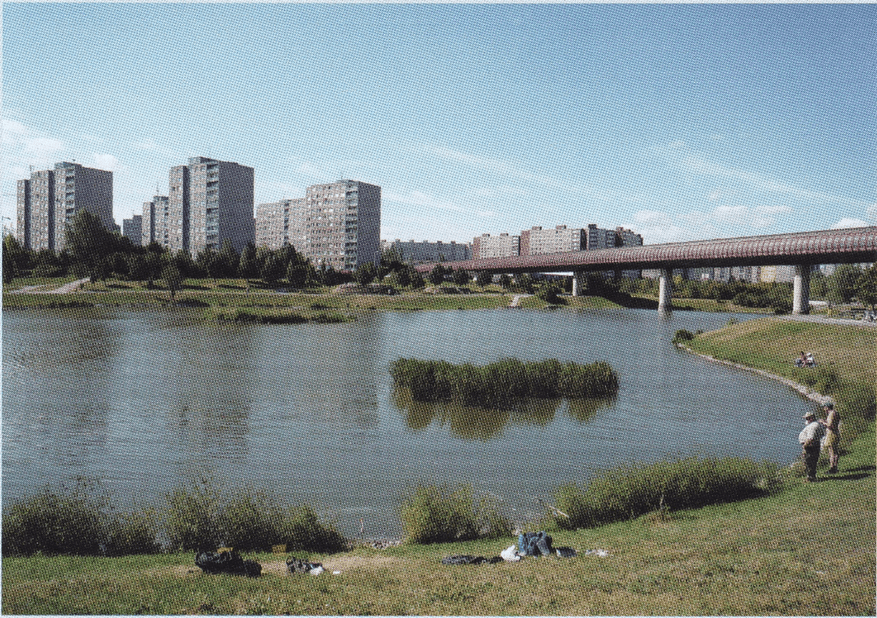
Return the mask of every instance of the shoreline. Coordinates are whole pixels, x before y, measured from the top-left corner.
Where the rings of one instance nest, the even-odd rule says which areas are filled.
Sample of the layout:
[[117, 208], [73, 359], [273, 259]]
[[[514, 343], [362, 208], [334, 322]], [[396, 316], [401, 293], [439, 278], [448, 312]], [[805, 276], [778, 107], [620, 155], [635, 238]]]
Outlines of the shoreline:
[[709, 355], [696, 352], [689, 347], [682, 344], [676, 344], [677, 348], [682, 349], [691, 354], [711, 362], [722, 364], [734, 368], [751, 372], [773, 380], [777, 381], [794, 390], [804, 397], [821, 405], [829, 402], [833, 402], [833, 399], [814, 390], [807, 386], [770, 372], [730, 361], [719, 359]]

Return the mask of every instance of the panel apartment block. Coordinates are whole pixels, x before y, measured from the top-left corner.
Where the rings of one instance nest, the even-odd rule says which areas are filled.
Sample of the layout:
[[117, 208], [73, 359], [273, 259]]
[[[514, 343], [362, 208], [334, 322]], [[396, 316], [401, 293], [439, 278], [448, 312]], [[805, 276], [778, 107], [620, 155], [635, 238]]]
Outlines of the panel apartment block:
[[520, 236], [511, 236], [507, 233], [503, 233], [498, 236], [490, 236], [490, 234], [483, 234], [473, 239], [473, 259], [482, 259], [508, 257], [520, 255]]
[[304, 252], [307, 239], [305, 224], [307, 216], [306, 210], [307, 202], [306, 198], [285, 199], [277, 202], [259, 204], [256, 208], [256, 214], [255, 243], [257, 247], [266, 247], [276, 251], [286, 245], [291, 245], [298, 251]]
[[128, 219], [123, 219], [122, 231], [122, 235], [127, 238], [136, 246], [140, 246], [142, 243], [142, 215], [132, 215], [132, 218]]
[[95, 215], [108, 230], [114, 230], [116, 226], [113, 216], [113, 176], [111, 171], [88, 168], [76, 163], [62, 162], [56, 164], [54, 169], [55, 207], [55, 250], [61, 251], [66, 245], [66, 226], [71, 224], [76, 213], [85, 210]]
[[147, 246], [152, 242], [156, 242], [165, 247], [169, 247], [169, 196], [153, 196], [152, 201], [143, 203], [142, 218], [142, 235], [141, 246]]
[[415, 264], [438, 262], [442, 260], [449, 261], [462, 261], [471, 259], [471, 246], [467, 243], [457, 243], [453, 241], [446, 243], [441, 241], [433, 242], [417, 242], [413, 240], [406, 242], [397, 239], [393, 242], [381, 241], [381, 251], [393, 249], [399, 254], [401, 260]]
[[253, 214], [254, 194], [254, 169], [234, 162], [220, 161], [204, 157], [191, 157], [187, 164], [171, 168], [169, 175], [167, 246], [172, 250], [186, 249], [194, 256], [208, 247], [219, 251], [226, 240], [230, 241], [235, 250], [239, 252], [249, 243], [255, 241], [255, 231]]
[[20, 180], [17, 184], [17, 238], [22, 245], [33, 250], [47, 249], [57, 251], [65, 247], [66, 225], [72, 222], [74, 215], [82, 209], [94, 213], [108, 230], [116, 228], [112, 213], [113, 196], [112, 172], [85, 167], [77, 163], [61, 162], [54, 165], [54, 169], [32, 172], [30, 180]]
[[381, 186], [350, 180], [340, 180], [336, 183], [312, 185], [307, 188], [304, 227], [306, 242], [303, 252], [316, 267], [330, 266], [336, 270], [354, 270], [366, 262], [378, 263], [380, 255]]
[[586, 246], [586, 236], [581, 228], [569, 228], [565, 225], [559, 225], [552, 229], [544, 229], [540, 226], [535, 226], [528, 230], [521, 232], [520, 241], [520, 255], [535, 255], [559, 253], [584, 250]]

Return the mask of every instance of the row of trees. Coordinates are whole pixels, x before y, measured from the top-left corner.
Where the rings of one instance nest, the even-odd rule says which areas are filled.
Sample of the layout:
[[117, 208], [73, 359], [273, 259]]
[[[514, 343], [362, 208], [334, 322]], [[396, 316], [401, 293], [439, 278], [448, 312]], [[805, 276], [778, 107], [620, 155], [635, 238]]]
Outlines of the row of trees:
[[[365, 263], [352, 274], [338, 272], [331, 268], [317, 268], [290, 245], [277, 250], [247, 245], [239, 255], [228, 240], [218, 252], [208, 247], [193, 257], [186, 251], [171, 252], [155, 242], [146, 247], [134, 246], [128, 238], [106, 229], [94, 214], [81, 210], [66, 230], [67, 248], [59, 253], [47, 250], [34, 251], [23, 248], [10, 233], [3, 240], [3, 282], [11, 282], [14, 277], [29, 273], [37, 277], [57, 277], [72, 274], [96, 281], [114, 277], [127, 280], [152, 282], [163, 278], [174, 293], [186, 278], [231, 278], [260, 279], [270, 286], [285, 279], [291, 287], [300, 288], [338, 284], [353, 280], [362, 286], [377, 281], [419, 290], [428, 282], [435, 286], [449, 280], [460, 286], [469, 284], [472, 273], [438, 264], [424, 277], [393, 248], [382, 254], [379, 264]], [[732, 301], [743, 306], [770, 307], [780, 311], [790, 311], [791, 285], [784, 283], [747, 284], [743, 282], [691, 281], [678, 276], [673, 280], [673, 295], [679, 298], [703, 298]], [[877, 264], [864, 271], [854, 265], [840, 265], [831, 276], [816, 272], [811, 275], [811, 297], [837, 303], [849, 303], [855, 298], [873, 308], [877, 302]], [[586, 277], [585, 286], [592, 294], [633, 293], [657, 294], [657, 282], [649, 279], [613, 279], [594, 273]], [[559, 283], [541, 284], [528, 273], [512, 277], [503, 273], [498, 282], [505, 289], [522, 293], [537, 293], [553, 299], [563, 290], [570, 291], [571, 285], [569, 278]], [[481, 288], [493, 281], [490, 272], [473, 273]]]

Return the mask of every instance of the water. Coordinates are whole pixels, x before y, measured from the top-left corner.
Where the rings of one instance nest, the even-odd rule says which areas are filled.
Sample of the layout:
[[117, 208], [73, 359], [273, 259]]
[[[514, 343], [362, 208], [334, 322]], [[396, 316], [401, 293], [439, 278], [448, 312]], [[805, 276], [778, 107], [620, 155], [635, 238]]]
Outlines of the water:
[[[213, 326], [198, 322], [196, 309], [175, 312], [106, 310], [88, 315], [62, 311], [3, 312], [3, 498], [7, 501], [81, 477], [100, 481], [120, 507], [160, 504], [167, 490], [205, 474], [224, 487], [271, 488], [288, 504], [310, 504], [348, 535], [358, 534], [362, 519], [366, 538], [397, 535], [399, 500], [418, 483], [472, 483], [478, 491], [493, 494], [517, 521], [541, 512], [537, 499], [549, 501], [556, 485], [588, 479], [595, 471], [632, 461], [649, 461], [681, 455], [736, 455], [787, 463], [795, 458], [802, 414], [811, 405], [778, 383], [681, 353], [668, 343], [677, 328], [712, 330], [728, 322], [729, 315], [676, 312], [668, 320], [651, 311], [558, 312], [507, 310], [368, 314], [355, 323], [336, 325]], [[387, 365], [400, 356], [482, 364], [510, 356], [525, 360], [608, 361], [619, 374], [620, 389], [616, 398], [598, 401], [538, 401], [505, 411], [463, 410], [448, 404], [415, 404], [393, 392]]]

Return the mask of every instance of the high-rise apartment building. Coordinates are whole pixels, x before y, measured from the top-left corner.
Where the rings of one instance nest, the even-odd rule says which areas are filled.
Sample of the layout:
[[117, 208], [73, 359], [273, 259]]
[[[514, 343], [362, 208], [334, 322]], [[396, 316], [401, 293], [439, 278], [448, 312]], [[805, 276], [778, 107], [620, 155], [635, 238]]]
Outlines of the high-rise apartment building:
[[342, 179], [334, 183], [307, 186], [305, 198], [289, 199], [258, 205], [256, 213], [256, 244], [274, 249], [290, 244], [300, 253], [311, 260], [315, 267], [331, 267], [336, 270], [354, 270], [366, 262], [378, 263], [380, 256], [381, 187], [358, 181]]
[[354, 270], [366, 262], [378, 263], [380, 256], [381, 187], [363, 182], [342, 179], [334, 183], [307, 186], [305, 229], [307, 240], [304, 253], [316, 267], [329, 266], [337, 270]]
[[241, 252], [248, 242], [255, 242], [255, 234], [253, 214], [254, 194], [254, 169], [231, 162], [220, 161], [204, 157], [191, 157], [187, 164], [171, 168], [169, 175], [168, 215], [167, 226], [167, 246], [172, 250], [186, 249], [194, 256], [209, 247], [219, 251], [226, 240], [230, 241], [235, 250]]
[[141, 246], [147, 246], [152, 242], [156, 242], [165, 247], [170, 247], [169, 234], [169, 197], [157, 195], [153, 197], [152, 201], [143, 203], [142, 220], [142, 237]]
[[140, 246], [142, 243], [142, 215], [132, 215], [132, 219], [123, 219], [122, 231], [122, 235], [127, 238], [136, 246]]
[[507, 233], [501, 233], [500, 235], [491, 237], [490, 234], [483, 234], [473, 239], [472, 247], [473, 259], [479, 259], [510, 257], [520, 255], [520, 236], [511, 236]]
[[425, 241], [419, 242], [412, 240], [405, 242], [398, 239], [394, 241], [381, 241], [381, 252], [392, 249], [396, 251], [402, 261], [413, 263], [430, 263], [442, 261], [462, 261], [471, 259], [471, 246], [467, 243], [457, 243], [453, 241], [446, 243], [442, 241], [432, 242]]
[[297, 251], [304, 251], [307, 240], [305, 223], [307, 218], [307, 198], [296, 198], [286, 199], [276, 202], [259, 204], [256, 209], [255, 243], [257, 247], [265, 247], [275, 250], [291, 244]]
[[66, 226], [71, 223], [76, 213], [82, 210], [92, 212], [109, 231], [115, 228], [112, 212], [113, 202], [113, 187], [112, 172], [85, 167], [78, 163], [58, 162], [52, 170], [32, 172], [30, 180], [19, 180], [17, 187], [17, 238], [23, 246], [36, 250], [46, 249], [60, 251], [66, 246]]
[[589, 224], [586, 231], [586, 250], [593, 250], [611, 248], [616, 247], [616, 234], [614, 230], [607, 230], [598, 228], [596, 224]]
[[540, 226], [535, 226], [528, 230], [522, 231], [520, 237], [520, 255], [534, 255], [560, 253], [585, 250], [587, 239], [581, 228], [568, 229], [566, 225], [559, 225], [552, 229], [544, 229]]

